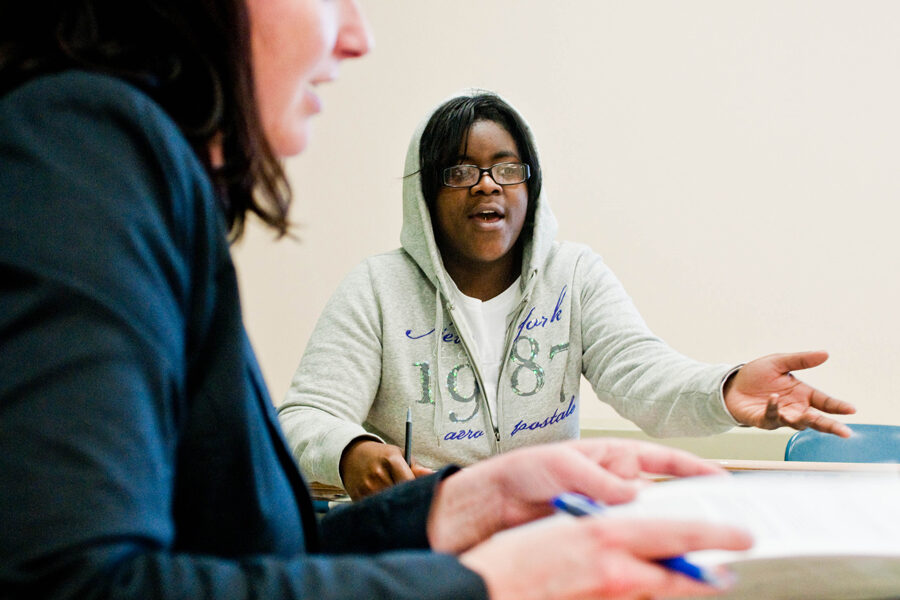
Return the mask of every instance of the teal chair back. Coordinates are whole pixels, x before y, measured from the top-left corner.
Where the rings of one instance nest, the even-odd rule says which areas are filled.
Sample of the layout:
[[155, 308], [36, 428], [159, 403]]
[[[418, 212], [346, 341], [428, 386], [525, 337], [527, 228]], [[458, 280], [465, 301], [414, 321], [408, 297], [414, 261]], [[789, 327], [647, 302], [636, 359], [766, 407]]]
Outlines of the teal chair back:
[[785, 448], [785, 461], [838, 462], [900, 463], [900, 426], [869, 424], [848, 424], [854, 435], [848, 439], [810, 429], [799, 431], [792, 435]]

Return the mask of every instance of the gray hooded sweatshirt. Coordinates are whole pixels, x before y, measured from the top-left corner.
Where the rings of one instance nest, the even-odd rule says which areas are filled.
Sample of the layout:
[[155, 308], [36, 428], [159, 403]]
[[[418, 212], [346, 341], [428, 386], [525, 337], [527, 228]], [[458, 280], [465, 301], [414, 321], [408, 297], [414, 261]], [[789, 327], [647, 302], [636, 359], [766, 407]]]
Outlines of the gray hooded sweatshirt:
[[465, 465], [517, 447], [579, 437], [580, 377], [585, 375], [599, 399], [653, 436], [704, 435], [726, 431], [737, 424], [725, 408], [720, 388], [733, 366], [700, 363], [679, 354], [650, 332], [620, 283], [598, 255], [585, 245], [555, 240], [557, 224], [544, 193], [538, 198], [533, 227], [522, 229], [526, 240], [520, 279], [521, 301], [507, 317], [505, 362], [501, 368], [496, 410], [493, 416], [483, 393], [482, 368], [472, 351], [473, 330], [452, 300], [451, 283], [437, 247], [419, 176], [419, 141], [430, 115], [424, 119], [411, 139], [406, 159], [404, 180], [402, 248], [368, 258], [350, 272], [327, 304], [316, 325], [278, 415], [300, 469], [312, 480], [340, 487], [339, 460], [346, 446], [361, 435], [404, 447], [406, 411], [411, 408], [413, 424], [412, 448], [415, 459], [433, 469], [451, 463]]

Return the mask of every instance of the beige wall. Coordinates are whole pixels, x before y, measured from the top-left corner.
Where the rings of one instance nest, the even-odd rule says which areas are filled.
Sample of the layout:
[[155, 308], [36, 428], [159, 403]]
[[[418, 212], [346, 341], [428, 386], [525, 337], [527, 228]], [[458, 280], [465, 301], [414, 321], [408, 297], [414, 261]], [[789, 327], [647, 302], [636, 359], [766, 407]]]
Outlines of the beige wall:
[[[495, 89], [519, 107], [532, 124], [542, 154], [546, 192], [561, 223], [560, 237], [590, 244], [612, 265], [654, 331], [685, 354], [707, 361], [740, 362], [768, 352], [825, 348], [833, 354], [829, 362], [803, 377], [835, 395], [857, 403], [860, 412], [849, 421], [900, 423], [900, 340], [900, 239], [900, 3], [887, 1], [776, 1], [426, 0], [362, 0], [376, 33], [376, 48], [366, 59], [346, 64], [340, 81], [322, 90], [325, 112], [317, 119], [311, 151], [287, 165], [298, 196], [293, 215], [301, 241], [270, 242], [271, 235], [255, 230], [235, 249], [248, 327], [276, 403], [281, 401], [318, 313], [344, 274], [364, 256], [398, 246], [402, 165], [409, 136], [424, 112], [453, 92], [469, 85]], [[584, 389], [584, 423], [594, 431], [634, 429]], [[728, 457], [734, 438], [726, 437], [706, 455]]]

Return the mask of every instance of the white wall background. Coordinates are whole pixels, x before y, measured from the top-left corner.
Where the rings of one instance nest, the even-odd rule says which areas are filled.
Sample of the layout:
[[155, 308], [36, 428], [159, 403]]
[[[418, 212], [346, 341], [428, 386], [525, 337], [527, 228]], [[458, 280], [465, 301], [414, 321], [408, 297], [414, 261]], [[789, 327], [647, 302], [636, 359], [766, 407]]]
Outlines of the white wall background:
[[[322, 91], [326, 111], [317, 118], [311, 150], [287, 164], [297, 197], [292, 215], [299, 239], [271, 243], [271, 235], [256, 228], [235, 249], [248, 328], [276, 404], [283, 398], [319, 311], [347, 271], [367, 255], [399, 246], [402, 167], [408, 140], [416, 124], [431, 107], [462, 87], [481, 86], [500, 92], [522, 111], [533, 127], [543, 162], [546, 192], [561, 223], [560, 237], [588, 243], [601, 253], [623, 281], [651, 328], [684, 354], [712, 362], [741, 362], [769, 352], [824, 348], [832, 352], [829, 362], [801, 377], [859, 407], [851, 421], [900, 424], [900, 282], [900, 168], [900, 3], [891, 1], [771, 0], [604, 1], [590, 0], [362, 0], [377, 39], [370, 56], [344, 65], [341, 80]], [[585, 401], [583, 419], [598, 426], [626, 429], [630, 426], [599, 402]]]

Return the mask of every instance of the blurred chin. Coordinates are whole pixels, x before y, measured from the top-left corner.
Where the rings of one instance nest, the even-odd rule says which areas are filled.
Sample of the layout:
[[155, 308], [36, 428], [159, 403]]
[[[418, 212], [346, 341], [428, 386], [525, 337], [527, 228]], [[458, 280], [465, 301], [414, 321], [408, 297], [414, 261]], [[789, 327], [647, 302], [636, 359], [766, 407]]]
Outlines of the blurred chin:
[[311, 135], [311, 126], [308, 119], [304, 118], [300, 123], [296, 123], [291, 127], [281, 127], [268, 135], [269, 142], [273, 152], [280, 158], [287, 158], [302, 153], [306, 148], [309, 143]]

